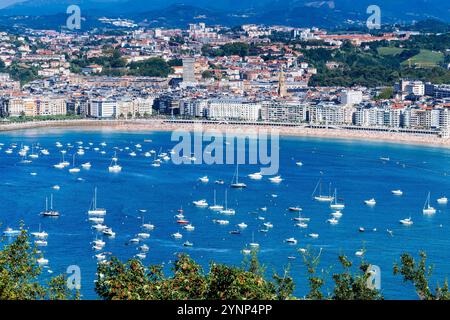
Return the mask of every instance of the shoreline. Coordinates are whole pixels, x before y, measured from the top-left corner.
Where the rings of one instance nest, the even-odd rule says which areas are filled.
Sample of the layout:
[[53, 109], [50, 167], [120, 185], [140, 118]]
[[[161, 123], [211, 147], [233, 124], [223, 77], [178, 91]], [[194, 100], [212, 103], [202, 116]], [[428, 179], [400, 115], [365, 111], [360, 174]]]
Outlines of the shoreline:
[[0, 124], [0, 133], [7, 132], [41, 128], [52, 129], [104, 130], [124, 131], [162, 131], [168, 132], [178, 130], [195, 131], [202, 130], [212, 132], [243, 134], [251, 132], [266, 132], [269, 136], [272, 129], [281, 136], [292, 137], [320, 138], [329, 139], [354, 140], [369, 142], [382, 142], [395, 144], [423, 146], [445, 148], [450, 148], [450, 139], [445, 139], [435, 136], [430, 136], [396, 132], [360, 131], [355, 130], [343, 129], [310, 128], [299, 126], [260, 126], [253, 124], [201, 123], [189, 123], [167, 122], [167, 120], [160, 119], [156, 120], [66, 120], [44, 121], [4, 124]]

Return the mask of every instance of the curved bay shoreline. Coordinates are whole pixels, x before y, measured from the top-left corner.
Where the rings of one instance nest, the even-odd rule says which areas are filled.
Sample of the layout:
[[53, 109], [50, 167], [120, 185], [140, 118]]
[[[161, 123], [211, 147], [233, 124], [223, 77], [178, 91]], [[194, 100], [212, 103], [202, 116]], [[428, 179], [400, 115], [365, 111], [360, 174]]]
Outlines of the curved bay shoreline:
[[18, 123], [0, 124], [0, 133], [13, 131], [44, 128], [51, 129], [102, 130], [110, 130], [127, 132], [146, 131], [170, 131], [181, 130], [192, 131], [227, 132], [237, 134], [248, 134], [251, 132], [265, 132], [269, 135], [271, 131], [281, 136], [352, 140], [371, 142], [383, 142], [395, 144], [402, 144], [446, 148], [450, 148], [450, 139], [445, 139], [435, 136], [418, 135], [409, 133], [365, 131], [359, 131], [344, 129], [340, 129], [310, 128], [298, 126], [278, 126], [274, 127], [251, 124], [203, 123], [190, 123], [168, 122], [162, 119], [153, 120], [67, 120], [41, 121]]

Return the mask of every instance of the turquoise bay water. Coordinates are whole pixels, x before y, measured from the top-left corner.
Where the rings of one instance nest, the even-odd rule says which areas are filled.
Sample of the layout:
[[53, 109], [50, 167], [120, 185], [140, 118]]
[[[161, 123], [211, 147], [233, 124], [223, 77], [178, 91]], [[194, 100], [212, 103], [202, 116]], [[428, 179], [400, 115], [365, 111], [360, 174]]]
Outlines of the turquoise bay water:
[[[85, 299], [95, 299], [94, 285], [96, 261], [90, 242], [96, 237], [86, 214], [91, 202], [94, 187], [98, 187], [98, 206], [109, 210], [104, 222], [118, 234], [114, 239], [106, 239], [105, 250], [124, 260], [133, 257], [138, 251], [136, 245], [126, 243], [141, 230], [142, 209], [147, 209], [143, 220], [156, 226], [149, 239], [144, 241], [150, 248], [144, 263], [148, 265], [164, 263], [169, 266], [178, 252], [187, 252], [207, 269], [211, 260], [240, 266], [244, 258], [240, 251], [253, 239], [261, 245], [259, 256], [269, 276], [275, 271], [280, 272], [289, 265], [291, 274], [296, 282], [296, 296], [306, 294], [306, 270], [297, 249], [310, 247], [317, 251], [322, 248], [321, 265], [330, 286], [329, 276], [340, 269], [337, 258], [339, 254], [346, 254], [357, 264], [360, 260], [354, 253], [364, 247], [367, 251], [364, 259], [381, 267], [381, 287], [386, 299], [417, 299], [413, 289], [392, 274], [392, 267], [402, 252], [418, 253], [420, 249], [427, 252], [429, 260], [435, 267], [432, 285], [448, 276], [450, 271], [449, 231], [450, 223], [448, 207], [436, 204], [436, 199], [450, 193], [449, 172], [450, 150], [425, 147], [351, 141], [285, 137], [280, 142], [280, 174], [285, 180], [280, 184], [273, 184], [265, 178], [261, 181], [253, 181], [246, 178], [248, 174], [259, 171], [259, 166], [243, 165], [239, 168], [241, 178], [249, 187], [243, 191], [228, 188], [236, 168], [232, 165], [175, 165], [170, 162], [162, 164], [160, 168], [150, 167], [151, 159], [142, 155], [150, 149], [168, 151], [176, 143], [170, 141], [170, 133], [160, 132], [130, 133], [107, 131], [86, 131], [47, 129], [21, 131], [0, 134], [0, 143], [4, 143], [0, 155], [0, 211], [1, 231], [8, 226], [18, 228], [21, 219], [31, 231], [37, 231], [39, 224], [49, 233], [48, 246], [42, 249], [45, 257], [50, 261], [44, 275], [64, 273], [69, 265], [80, 265], [82, 276], [82, 294]], [[330, 181], [338, 188], [339, 198], [345, 199], [346, 206], [339, 224], [333, 226], [327, 223], [331, 212], [327, 205], [313, 201], [311, 196], [322, 171], [325, 185]], [[93, 168], [74, 174], [52, 167], [61, 160], [59, 150], [55, 145], [56, 141], [76, 145], [77, 140], [94, 144], [84, 155], [77, 157], [78, 165], [90, 161]], [[38, 144], [51, 152], [49, 156], [41, 156], [30, 164], [21, 164], [16, 148], [13, 155], [4, 152], [13, 143], [29, 145]], [[213, 189], [217, 189], [217, 201], [223, 205], [225, 189], [228, 189], [228, 206], [236, 209], [236, 216], [224, 217], [207, 209], [196, 208], [192, 204], [193, 200], [206, 199], [213, 204]], [[54, 219], [43, 218], [38, 214], [44, 209], [45, 197], [53, 193], [55, 206], [61, 213], [61, 217]], [[288, 207], [296, 205], [303, 207], [303, 217], [312, 218], [307, 229], [298, 229], [292, 219], [297, 214], [286, 211]], [[117, 153], [124, 170], [118, 174], [107, 173], [114, 147], [131, 148]], [[195, 231], [187, 232], [177, 225], [174, 216], [182, 205], [187, 219], [195, 226]], [[424, 216], [421, 210], [429, 190], [432, 196], [432, 205], [437, 208], [437, 213], [430, 217]], [[240, 235], [229, 234], [241, 221], [249, 225]], [[410, 227], [401, 226], [398, 220], [411, 217], [415, 224]], [[142, 149], [135, 158], [128, 155], [137, 143], [142, 144]], [[230, 219], [228, 227], [213, 224], [212, 219]], [[104, 155], [91, 149], [103, 142], [107, 143]], [[275, 226], [267, 233], [260, 233], [264, 222], [271, 222]], [[287, 245], [283, 240], [293, 236], [299, 241], [296, 246]], [[372, 208], [365, 205], [363, 201], [374, 197], [378, 204]], [[401, 197], [394, 197], [390, 192], [400, 188], [405, 194]], [[183, 235], [183, 240], [175, 240], [170, 236], [179, 230]], [[197, 178], [208, 175], [211, 181], [207, 184], [200, 183]], [[65, 147], [68, 161], [75, 150]], [[182, 247], [186, 239], [195, 245], [191, 248]], [[308, 233], [319, 233], [319, 239], [308, 238]], [[213, 184], [216, 179], [224, 179], [225, 185]], [[389, 157], [391, 161], [383, 162], [379, 157]], [[52, 190], [53, 185], [61, 186], [60, 191]], [[365, 227], [366, 233], [358, 232], [359, 227]], [[304, 162], [302, 167], [295, 166], [297, 161]], [[267, 207], [267, 212], [259, 211], [260, 207]], [[393, 237], [387, 233], [387, 229], [393, 230]], [[297, 257], [294, 261], [289, 256]]]

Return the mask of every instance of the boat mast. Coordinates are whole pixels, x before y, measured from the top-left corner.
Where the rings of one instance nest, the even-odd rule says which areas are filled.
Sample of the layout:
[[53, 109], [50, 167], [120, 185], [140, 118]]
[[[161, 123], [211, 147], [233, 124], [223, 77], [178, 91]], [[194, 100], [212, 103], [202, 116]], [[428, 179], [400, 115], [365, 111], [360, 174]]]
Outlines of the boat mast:
[[227, 210], [227, 190], [225, 190], [225, 210]]

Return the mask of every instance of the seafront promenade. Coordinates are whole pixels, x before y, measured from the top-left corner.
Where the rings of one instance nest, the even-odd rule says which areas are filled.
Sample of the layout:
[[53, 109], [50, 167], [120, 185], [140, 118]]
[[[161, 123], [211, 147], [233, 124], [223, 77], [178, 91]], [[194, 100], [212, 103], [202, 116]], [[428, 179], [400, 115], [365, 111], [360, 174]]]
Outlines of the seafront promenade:
[[172, 131], [182, 129], [192, 131], [196, 130], [221, 131], [231, 131], [245, 134], [245, 130], [274, 130], [280, 135], [290, 136], [327, 138], [374, 141], [395, 143], [424, 145], [450, 148], [450, 139], [442, 138], [439, 131], [380, 128], [376, 128], [349, 126], [332, 126], [310, 125], [302, 123], [258, 122], [225, 121], [168, 119], [143, 119], [121, 120], [78, 119], [73, 120], [34, 121], [18, 123], [0, 123], [0, 131], [9, 131], [40, 128], [62, 128], [84, 130], [106, 130], [129, 131]]

